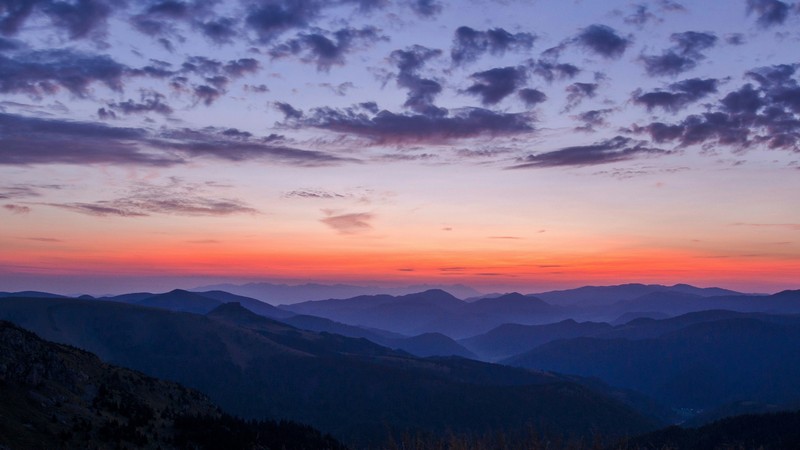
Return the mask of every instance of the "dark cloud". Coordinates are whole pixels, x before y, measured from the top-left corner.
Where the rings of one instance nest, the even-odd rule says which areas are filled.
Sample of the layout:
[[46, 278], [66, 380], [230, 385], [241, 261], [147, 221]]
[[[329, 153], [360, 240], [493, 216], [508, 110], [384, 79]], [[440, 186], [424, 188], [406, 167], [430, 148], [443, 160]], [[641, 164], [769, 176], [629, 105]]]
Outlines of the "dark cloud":
[[594, 24], [582, 30], [574, 40], [578, 44], [587, 49], [601, 56], [611, 59], [620, 57], [631, 43], [630, 38], [621, 36], [612, 28], [605, 25], [598, 24]]
[[633, 12], [624, 17], [624, 23], [636, 26], [640, 28], [652, 21], [658, 22], [662, 21], [659, 17], [652, 13], [646, 4], [637, 4], [632, 6]]
[[412, 10], [418, 15], [422, 17], [429, 18], [433, 17], [439, 14], [442, 10], [442, 3], [438, 0], [410, 0], [409, 4]]
[[461, 26], [455, 32], [453, 47], [451, 51], [451, 58], [454, 64], [459, 65], [475, 61], [487, 52], [494, 55], [501, 55], [510, 50], [525, 50], [531, 48], [536, 38], [535, 34], [521, 32], [513, 34], [501, 28], [496, 28], [483, 31], [479, 31], [466, 26]]
[[111, 8], [104, 2], [96, 0], [79, 0], [73, 3], [62, 1], [52, 1], [47, 3], [43, 10], [50, 18], [55, 26], [65, 29], [68, 33], [71, 39], [76, 39], [86, 37], [92, 31], [105, 25], [107, 19], [111, 12]]
[[660, 76], [667, 75], [674, 76], [693, 69], [701, 60], [705, 59], [704, 51], [716, 45], [718, 39], [713, 33], [708, 33], [689, 31], [690, 32], [676, 33], [672, 34], [670, 39], [675, 43], [671, 48], [666, 50], [660, 55], [643, 55], [640, 59], [644, 63], [646, 71], [650, 76]]
[[297, 166], [314, 167], [356, 161], [350, 158], [344, 158], [320, 151], [298, 149], [279, 144], [280, 139], [274, 139], [274, 134], [263, 139], [251, 138], [244, 138], [240, 132], [231, 137], [229, 129], [222, 130], [212, 129], [195, 130], [191, 129], [164, 131], [147, 141], [148, 146], [174, 152], [191, 157], [208, 157], [231, 161], [242, 161], [260, 159]]
[[[120, 112], [124, 114], [137, 114], [156, 113], [164, 115], [172, 114], [173, 110], [168, 104], [164, 103], [165, 96], [156, 92], [146, 90], [141, 92], [139, 103], [131, 99], [126, 101], [117, 103], [109, 103], [107, 107], [111, 110]], [[105, 111], [102, 107], [97, 113], [102, 117], [110, 113]]]
[[755, 81], [757, 85], [749, 83], [725, 95], [711, 111], [701, 114], [691, 115], [674, 124], [655, 122], [644, 126], [634, 127], [633, 132], [649, 134], [652, 139], [658, 142], [675, 142], [680, 146], [698, 145], [705, 146], [723, 145], [742, 150], [756, 146], [800, 152], [800, 84], [795, 76], [797, 65], [778, 65], [758, 69], [748, 72], [747, 76]]
[[676, 112], [684, 108], [688, 105], [713, 93], [717, 92], [719, 81], [716, 79], [705, 79], [693, 78], [670, 84], [667, 90], [658, 90], [644, 93], [640, 90], [633, 92], [633, 101], [644, 106], [650, 111], [656, 108], [661, 108], [666, 111]]
[[567, 104], [565, 108], [566, 110], [570, 110], [578, 105], [586, 98], [591, 98], [595, 96], [599, 85], [596, 83], [587, 83], [577, 82], [567, 86], [565, 89], [567, 93]]
[[377, 144], [418, 142], [434, 143], [442, 143], [458, 139], [481, 137], [504, 136], [528, 133], [534, 130], [529, 116], [525, 114], [496, 112], [479, 108], [468, 108], [446, 115], [398, 114], [383, 110], [374, 115], [359, 108], [336, 109], [332, 108], [315, 108], [309, 116], [303, 120], [303, 125], [343, 133], [352, 134], [369, 138]]
[[239, 130], [235, 128], [228, 128], [221, 132], [222, 135], [227, 137], [236, 139], [245, 140], [249, 139], [253, 137], [252, 133], [244, 131]]
[[391, 53], [390, 59], [398, 67], [397, 85], [408, 90], [407, 98], [404, 106], [418, 113], [433, 116], [442, 116], [446, 114], [446, 110], [436, 107], [433, 103], [436, 97], [442, 90], [441, 84], [434, 80], [422, 77], [419, 72], [428, 61], [441, 55], [441, 50], [415, 45], [404, 50], [396, 50]]
[[274, 104], [275, 108], [283, 114], [286, 120], [295, 119], [299, 119], [303, 117], [303, 112], [295, 108], [291, 105], [287, 103], [283, 102], [275, 102]]
[[26, 214], [30, 212], [31, 212], [31, 208], [27, 206], [14, 204], [6, 204], [2, 207], [7, 211], [8, 211], [13, 214]]
[[373, 214], [367, 213], [358, 213], [336, 214], [330, 211], [324, 211], [327, 216], [319, 221], [335, 230], [341, 234], [355, 234], [367, 231], [372, 228], [370, 221], [374, 218]]
[[36, 11], [47, 17], [56, 28], [65, 31], [70, 39], [77, 39], [86, 37], [96, 30], [104, 28], [111, 12], [111, 8], [108, 2], [99, 0], [78, 0], [71, 2], [56, 0], [5, 0], [0, 3], [0, 32], [6, 35], [15, 35]]
[[8, 114], [0, 114], [0, 165], [60, 164], [131, 164], [157, 166], [168, 166], [182, 162], [181, 158], [171, 155], [148, 153], [133, 143], [147, 138], [147, 133], [143, 129], [110, 127], [102, 124], [27, 117]]
[[746, 42], [745, 36], [740, 33], [732, 33], [725, 36], [725, 42], [730, 45], [744, 45]]
[[31, 14], [38, 2], [30, 0], [4, 0], [2, 4], [2, 9], [0, 9], [0, 31], [5, 35], [12, 35], [17, 33], [21, 27]]
[[675, 43], [673, 49], [684, 55], [690, 55], [698, 59], [702, 56], [702, 52], [716, 45], [718, 38], [712, 33], [690, 31], [679, 33], [673, 33], [670, 39]]
[[557, 79], [561, 80], [574, 78], [581, 71], [578, 67], [574, 65], [566, 63], [556, 63], [544, 60], [540, 60], [531, 62], [531, 67], [534, 73], [548, 82], [551, 82]]
[[198, 85], [193, 88], [193, 93], [198, 102], [202, 102], [204, 105], [209, 106], [220, 97], [222, 96], [223, 92], [222, 90], [208, 85]]
[[223, 216], [237, 214], [254, 214], [259, 212], [238, 199], [211, 197], [205, 194], [205, 190], [201, 184], [185, 183], [178, 179], [172, 179], [170, 183], [163, 186], [147, 184], [140, 184], [134, 187], [127, 195], [110, 200], [104, 200], [88, 203], [84, 202], [64, 203], [49, 203], [49, 205], [89, 215], [100, 216], [142, 217], [154, 214], [162, 214], [192, 216]]
[[256, 73], [260, 67], [258, 61], [252, 58], [240, 58], [242, 59], [228, 61], [222, 68], [222, 72], [233, 78], [239, 78], [249, 74]]
[[541, 91], [536, 89], [530, 88], [519, 89], [518, 94], [520, 98], [525, 104], [527, 107], [531, 107], [543, 102], [547, 100], [547, 96]]
[[570, 166], [589, 166], [630, 160], [643, 156], [666, 155], [668, 151], [646, 146], [646, 142], [634, 140], [627, 137], [617, 136], [591, 145], [567, 147], [552, 151], [535, 155], [530, 155], [522, 159], [519, 164], [509, 168], [513, 169]]
[[11, 39], [0, 37], [0, 51], [5, 51], [18, 50], [24, 47], [25, 44], [15, 39]]
[[790, 10], [790, 5], [785, 2], [777, 0], [747, 0], [747, 13], [756, 15], [758, 24], [762, 27], [766, 28], [784, 23], [788, 17]]
[[30, 51], [18, 53], [12, 57], [0, 54], [0, 93], [20, 93], [36, 96], [53, 93], [63, 88], [77, 96], [87, 97], [89, 85], [100, 82], [116, 92], [122, 90], [122, 80], [128, 68], [105, 55], [93, 55], [67, 49], [54, 49], [52, 50]]
[[225, 17], [221, 17], [211, 20], [197, 23], [197, 27], [206, 38], [218, 44], [225, 44], [233, 42], [233, 40], [238, 34], [236, 30], [237, 23], [233, 18]]
[[607, 125], [605, 119], [609, 114], [613, 112], [613, 109], [599, 109], [597, 110], [591, 110], [583, 112], [575, 116], [574, 118], [583, 123], [575, 129], [578, 131], [594, 131], [596, 127]]
[[293, 28], [306, 28], [310, 22], [318, 16], [322, 7], [320, 2], [312, 0], [274, 0], [258, 4], [247, 13], [245, 21], [247, 25], [263, 43], [273, 40], [281, 34]]
[[274, 47], [270, 50], [270, 55], [274, 58], [302, 55], [302, 61], [316, 64], [318, 70], [326, 71], [335, 65], [344, 65], [346, 55], [358, 44], [372, 43], [382, 40], [388, 40], [376, 27], [366, 27], [362, 29], [344, 28], [331, 34], [327, 34], [321, 31], [306, 34], [302, 33], [295, 38]]
[[183, 164], [191, 157], [208, 157], [232, 161], [259, 159], [300, 166], [315, 166], [339, 163], [352, 160], [317, 151], [297, 149], [273, 143], [271, 139], [248, 138], [240, 132], [232, 136], [228, 129], [222, 130], [166, 130], [153, 134], [143, 129], [114, 127], [103, 124], [27, 117], [0, 113], [0, 165], [65, 164], [106, 164], [137, 165], [163, 167]]
[[511, 94], [524, 84], [527, 77], [525, 69], [521, 67], [505, 67], [501, 68], [494, 68], [486, 71], [474, 73], [470, 76], [476, 83], [466, 89], [466, 93], [479, 96], [483, 105], [493, 105], [498, 103], [506, 97]]

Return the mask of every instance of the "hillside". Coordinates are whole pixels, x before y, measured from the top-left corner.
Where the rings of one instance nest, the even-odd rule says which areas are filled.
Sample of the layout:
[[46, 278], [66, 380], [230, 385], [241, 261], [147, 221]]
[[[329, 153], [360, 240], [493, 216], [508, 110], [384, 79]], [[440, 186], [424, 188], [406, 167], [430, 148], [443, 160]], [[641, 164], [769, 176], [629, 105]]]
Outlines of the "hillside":
[[109, 362], [140, 370], [150, 375], [177, 381], [204, 392], [228, 412], [250, 418], [285, 418], [309, 424], [349, 440], [384, 440], [387, 429], [437, 432], [467, 430], [520, 429], [531, 423], [568, 434], [582, 435], [600, 428], [611, 434], [628, 434], [654, 428], [657, 424], [606, 394], [560, 376], [454, 358], [421, 359], [387, 349], [362, 339], [299, 330], [288, 325], [256, 315], [237, 305], [225, 305], [206, 316], [173, 312], [118, 303], [74, 300], [9, 298], [0, 301], [0, 315], [48, 338], [92, 350]]
[[312, 429], [298, 424], [269, 422], [248, 423], [223, 414], [202, 394], [174, 383], [152, 378], [141, 373], [107, 364], [92, 354], [76, 348], [44, 341], [32, 333], [5, 321], [0, 321], [0, 447], [14, 449], [93, 448], [199, 448], [216, 448], [215, 441], [226, 439], [228, 449], [257, 449], [265, 445], [289, 448], [343, 448], [340, 444]]
[[800, 324], [797, 318], [784, 319], [790, 323], [784, 323], [750, 317], [734, 317], [686, 325], [679, 329], [653, 338], [635, 339], [585, 337], [552, 342], [505, 361], [513, 365], [599, 378], [612, 385], [638, 390], [672, 407], [701, 410], [719, 407], [732, 402], [748, 400], [758, 402], [781, 403], [797, 401], [800, 397], [800, 387], [796, 382], [800, 375]]

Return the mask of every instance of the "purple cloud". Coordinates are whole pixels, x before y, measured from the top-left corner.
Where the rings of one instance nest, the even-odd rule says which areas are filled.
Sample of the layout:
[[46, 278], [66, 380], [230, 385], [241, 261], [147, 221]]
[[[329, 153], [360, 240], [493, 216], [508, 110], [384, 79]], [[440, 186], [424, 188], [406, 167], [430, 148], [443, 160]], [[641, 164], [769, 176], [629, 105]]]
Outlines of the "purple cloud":
[[501, 28], [497, 28], [481, 31], [465, 26], [461, 26], [455, 32], [453, 47], [451, 51], [451, 58], [454, 64], [461, 65], [475, 61], [487, 52], [493, 55], [501, 55], [510, 50], [526, 50], [531, 48], [536, 38], [535, 34], [522, 32], [513, 34]]
[[654, 156], [668, 154], [668, 151], [646, 146], [645, 141], [638, 141], [622, 136], [615, 137], [589, 145], [567, 147], [552, 151], [528, 156], [520, 160], [518, 164], [509, 168], [514, 169], [572, 166], [581, 167], [631, 160], [643, 156]]

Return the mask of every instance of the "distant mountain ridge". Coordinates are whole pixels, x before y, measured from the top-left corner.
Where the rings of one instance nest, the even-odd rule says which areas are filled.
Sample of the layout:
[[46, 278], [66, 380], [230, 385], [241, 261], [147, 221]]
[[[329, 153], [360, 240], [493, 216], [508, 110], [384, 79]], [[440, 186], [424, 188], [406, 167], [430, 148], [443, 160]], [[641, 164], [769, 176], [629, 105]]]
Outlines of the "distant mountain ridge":
[[402, 296], [381, 295], [312, 301], [280, 306], [285, 309], [296, 313], [324, 317], [347, 324], [378, 328], [409, 335], [438, 332], [456, 338], [470, 336], [510, 321], [522, 321], [528, 323], [539, 323], [546, 322], [561, 314], [560, 308], [554, 307], [540, 300], [516, 293], [506, 294], [496, 298], [484, 299], [474, 302], [465, 302], [441, 290], [434, 289]]
[[277, 284], [266, 282], [238, 284], [227, 283], [196, 287], [188, 290], [195, 292], [218, 290], [253, 298], [276, 305], [334, 298], [348, 298], [366, 295], [376, 295], [383, 294], [397, 296], [411, 294], [432, 289], [438, 289], [443, 290], [458, 298], [463, 298], [481, 295], [478, 291], [462, 284], [444, 285], [412, 285], [401, 287], [362, 286], [357, 285], [308, 283], [299, 285]]
[[712, 409], [738, 401], [751, 401], [770, 403], [800, 402], [800, 386], [796, 382], [800, 375], [800, 316], [774, 316], [723, 311], [708, 311], [664, 320], [638, 319], [603, 335], [552, 341], [523, 354], [507, 359], [505, 363], [512, 365], [599, 378], [612, 385], [634, 389], [675, 408]]
[[601, 286], [587, 286], [571, 289], [550, 291], [530, 294], [554, 305], [567, 306], [595, 306], [610, 305], [618, 302], [632, 300], [656, 292], [669, 292], [695, 295], [701, 297], [709, 297], [727, 295], [744, 295], [739, 292], [715, 287], [707, 288], [700, 288], [686, 284], [676, 284], [672, 286], [653, 284], [630, 283], [621, 285]]

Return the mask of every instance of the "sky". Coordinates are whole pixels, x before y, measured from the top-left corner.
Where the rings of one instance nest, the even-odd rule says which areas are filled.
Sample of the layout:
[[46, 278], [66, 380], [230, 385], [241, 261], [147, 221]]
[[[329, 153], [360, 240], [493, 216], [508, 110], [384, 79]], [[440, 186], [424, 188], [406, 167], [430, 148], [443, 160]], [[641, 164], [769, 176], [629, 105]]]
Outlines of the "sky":
[[639, 1], [317, 0], [155, 1], [133, 0], [0, 0], [0, 289], [100, 294], [247, 281], [318, 282], [389, 285], [462, 283], [484, 292], [523, 291], [636, 282], [728, 287], [754, 293], [800, 288], [800, 4], [775, 0]]

